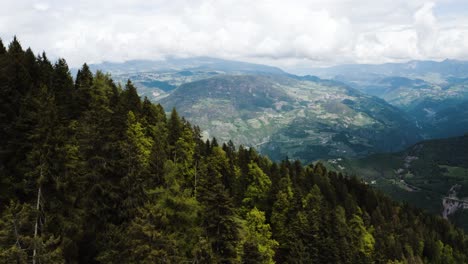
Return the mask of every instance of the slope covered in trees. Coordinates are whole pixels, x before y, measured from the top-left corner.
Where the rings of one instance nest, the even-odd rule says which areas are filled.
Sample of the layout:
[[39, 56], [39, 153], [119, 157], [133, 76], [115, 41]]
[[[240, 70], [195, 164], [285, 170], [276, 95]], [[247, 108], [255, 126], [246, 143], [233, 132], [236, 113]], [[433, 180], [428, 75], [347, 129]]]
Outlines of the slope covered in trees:
[[365, 185], [359, 180], [328, 171], [321, 165], [303, 166], [298, 162], [284, 161], [276, 164], [253, 150], [235, 146], [231, 143], [219, 145], [216, 140], [202, 141], [199, 128], [190, 124], [174, 110], [168, 118], [161, 105], [154, 105], [148, 99], [141, 100], [130, 81], [123, 87], [115, 84], [109, 76], [98, 72], [93, 74], [85, 63], [73, 81], [64, 59], [52, 64], [44, 54], [36, 57], [30, 49], [24, 51], [16, 39], [6, 48], [0, 43], [0, 246], [0, 263], [295, 263], [468, 263], [468, 236], [444, 220], [391, 200]]
[[[365, 180], [372, 183], [374, 187], [380, 189], [395, 199], [405, 202], [434, 214], [443, 215], [458, 226], [468, 230], [468, 211], [463, 208], [463, 200], [468, 201], [468, 133], [464, 136], [423, 141], [416, 144], [401, 152], [376, 154], [360, 159], [336, 159], [323, 162], [330, 169], [354, 175], [358, 175]], [[447, 196], [451, 199], [447, 201], [461, 200], [461, 203], [445, 203]]]

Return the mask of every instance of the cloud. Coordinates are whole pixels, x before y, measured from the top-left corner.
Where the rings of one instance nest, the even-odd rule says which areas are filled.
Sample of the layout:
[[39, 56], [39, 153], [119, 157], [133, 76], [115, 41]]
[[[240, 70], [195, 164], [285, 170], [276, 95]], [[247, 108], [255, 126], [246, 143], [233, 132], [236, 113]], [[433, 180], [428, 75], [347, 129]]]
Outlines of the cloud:
[[438, 27], [436, 19], [433, 13], [433, 9], [435, 5], [432, 1], [423, 5], [414, 15], [414, 26], [418, 39], [418, 44], [419, 50], [423, 55], [428, 54], [433, 51], [437, 46], [438, 31]]
[[437, 12], [438, 8], [450, 5], [450, 10], [456, 10], [457, 0], [445, 0], [430, 2], [419, 0], [383, 0], [379, 1], [365, 0], [291, 0], [287, 1], [273, 0], [248, 1], [244, 0], [165, 0], [147, 1], [139, 0], [91, 1], [73, 1], [45, 0], [40, 2], [32, 1], [10, 2], [8, 8], [0, 9], [0, 37], [6, 42], [16, 34], [25, 46], [31, 46], [36, 52], [47, 51], [50, 57], [65, 57], [73, 67], [86, 62], [117, 61], [133, 59], [159, 59], [169, 56], [187, 57], [192, 56], [210, 56], [251, 61], [287, 67], [327, 65], [354, 62], [376, 63], [417, 59], [440, 59], [449, 58], [468, 59], [468, 29], [462, 25], [468, 25], [460, 12]]
[[36, 3], [33, 5], [34, 9], [35, 9], [39, 11], [46, 11], [50, 8], [49, 7], [47, 4], [43, 3]]

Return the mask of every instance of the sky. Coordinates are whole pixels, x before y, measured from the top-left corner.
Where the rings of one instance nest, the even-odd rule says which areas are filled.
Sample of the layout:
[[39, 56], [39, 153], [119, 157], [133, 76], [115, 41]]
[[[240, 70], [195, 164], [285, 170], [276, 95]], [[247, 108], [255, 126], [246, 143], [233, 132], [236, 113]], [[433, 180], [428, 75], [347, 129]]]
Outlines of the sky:
[[85, 62], [96, 63], [107, 61], [119, 62], [136, 59], [163, 59], [168, 56], [175, 57], [206, 56], [268, 64], [288, 69], [329, 66], [346, 63], [369, 63], [402, 62], [410, 60], [436, 60], [451, 59], [468, 60], [468, 0], [436, 0], [432, 1], [412, 0], [271, 0], [84, 0], [77, 1], [59, 0], [0, 0], [0, 37], [6, 44], [16, 35], [24, 47], [31, 47], [36, 54], [45, 51], [50, 58], [65, 58], [71, 67], [77, 67]]

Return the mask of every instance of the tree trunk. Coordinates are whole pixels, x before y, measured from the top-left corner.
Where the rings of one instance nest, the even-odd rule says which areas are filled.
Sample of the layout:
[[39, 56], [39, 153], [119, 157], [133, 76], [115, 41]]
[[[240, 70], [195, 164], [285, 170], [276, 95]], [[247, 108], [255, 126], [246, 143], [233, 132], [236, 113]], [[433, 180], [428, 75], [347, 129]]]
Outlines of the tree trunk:
[[[34, 243], [33, 254], [33, 258], [32, 263], [35, 264], [36, 264], [37, 246], [36, 240], [38, 233], [39, 218], [40, 216], [39, 212], [41, 193], [41, 186], [39, 186], [37, 198], [36, 208], [37, 214], [34, 230]], [[41, 170], [41, 175], [42, 173], [42, 168]]]

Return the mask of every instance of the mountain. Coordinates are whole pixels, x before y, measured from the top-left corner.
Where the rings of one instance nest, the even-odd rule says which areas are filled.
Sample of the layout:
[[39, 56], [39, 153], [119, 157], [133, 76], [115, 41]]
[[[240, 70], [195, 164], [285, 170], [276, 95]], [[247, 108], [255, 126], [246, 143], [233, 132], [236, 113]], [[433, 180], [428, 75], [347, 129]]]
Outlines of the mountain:
[[147, 72], [163, 72], [172, 71], [174, 72], [186, 70], [191, 71], [218, 71], [228, 73], [271, 73], [278, 74], [285, 73], [280, 69], [275, 67], [251, 63], [207, 57], [175, 58], [170, 57], [163, 60], [134, 60], [122, 62], [105, 62], [98, 64], [90, 64], [89, 66], [92, 71], [100, 70], [111, 73], [113, 75]]
[[[124, 83], [129, 79], [137, 86], [141, 95], [151, 98], [160, 98], [165, 96], [179, 85], [190, 82], [208, 78], [219, 75], [223, 75], [268, 74], [286, 75], [287, 73], [278, 68], [270, 66], [244, 62], [205, 57], [183, 58], [172, 58], [170, 57], [163, 60], [135, 60], [123, 62], [108, 62], [88, 65], [93, 72], [99, 70], [111, 74], [116, 81]], [[73, 72], [77, 72], [76, 68]]]
[[419, 131], [404, 113], [380, 99], [366, 95], [341, 83], [323, 80], [315, 77], [299, 77], [292, 75], [223, 75], [181, 85], [166, 97], [158, 101], [167, 109], [176, 107], [183, 116], [199, 125], [208, 137], [214, 136], [221, 141], [232, 139], [234, 143], [255, 146], [275, 160], [279, 160], [287, 157], [300, 159], [307, 162], [323, 157], [358, 156], [376, 152], [398, 150], [419, 140]]
[[328, 68], [311, 70], [319, 76], [335, 79], [363, 92], [380, 97], [405, 112], [414, 119], [422, 130], [424, 138], [432, 138], [458, 136], [468, 132], [468, 121], [465, 117], [466, 110], [465, 106], [468, 102], [468, 62], [451, 60], [446, 60], [441, 62], [427, 61], [413, 61], [406, 63], [393, 63], [377, 65], [344, 65]]
[[261, 65], [209, 58], [195, 58], [191, 59], [169, 59], [165, 61], [137, 61], [122, 63], [106, 63], [98, 65], [91, 65], [91, 68], [111, 72], [116, 80], [123, 83], [130, 78], [138, 88], [139, 94], [162, 104], [167, 110], [175, 107], [189, 120], [200, 125], [206, 137], [215, 137], [223, 142], [232, 139], [234, 143], [255, 146], [275, 160], [279, 160], [285, 157], [298, 158], [306, 162], [325, 157], [350, 156], [359, 156], [382, 151], [399, 150], [421, 139], [419, 130], [411, 119], [399, 110], [374, 97], [368, 96], [339, 82], [323, 80], [313, 76], [297, 76], [286, 73], [277, 68]]
[[335, 170], [355, 175], [360, 175], [369, 183], [386, 192], [395, 199], [407, 202], [419, 208], [423, 208], [432, 213], [443, 215], [458, 225], [468, 229], [468, 186], [468, 134], [461, 137], [424, 141], [414, 145], [401, 152], [389, 154], [377, 154], [359, 159], [329, 159], [326, 164]]
[[342, 78], [352, 80], [358, 80], [371, 79], [376, 77], [389, 76], [399, 76], [414, 79], [422, 79], [428, 81], [437, 83], [438, 82], [442, 83], [449, 77], [453, 77], [464, 78], [468, 77], [468, 61], [451, 60], [447, 59], [443, 61], [420, 61], [416, 60], [403, 63], [366, 64], [351, 64], [341, 65], [325, 68], [314, 68], [309, 70], [309, 73], [325, 78], [329, 78], [333, 79], [338, 78]]
[[[322, 164], [304, 166], [298, 161], [273, 162], [252, 148], [237, 147], [230, 143], [221, 145], [214, 140], [202, 140], [199, 128], [181, 117], [175, 108], [168, 117], [161, 106], [140, 98], [134, 85], [130, 81], [122, 88], [108, 75], [98, 72], [94, 75], [86, 64], [82, 67], [74, 80], [70, 74], [66, 61], [62, 59], [52, 64], [44, 54], [37, 56], [29, 49], [24, 51], [16, 37], [7, 49], [0, 43], [0, 203], [0, 263], [292, 263], [468, 263], [468, 235], [444, 219], [392, 200], [355, 177], [347, 177], [326, 169]], [[273, 97], [286, 100], [289, 95], [270, 87], [268, 79], [257, 93], [264, 93], [266, 100], [248, 101], [264, 108]], [[201, 92], [195, 98], [205, 95]]]
[[[169, 109], [175, 106], [190, 120], [199, 123], [207, 136], [214, 136], [222, 140], [232, 139], [237, 143], [258, 147], [263, 152], [277, 160], [287, 156], [309, 161], [321, 158], [344, 156], [356, 156], [383, 151], [399, 150], [418, 140], [462, 135], [468, 131], [468, 121], [465, 116], [468, 99], [468, 78], [442, 75], [450, 72], [444, 68], [463, 68], [464, 63], [456, 61], [432, 62], [412, 62], [404, 64], [366, 65], [346, 65], [327, 69], [338, 74], [333, 81], [326, 81], [310, 75], [301, 77], [286, 73], [277, 68], [262, 65], [208, 58], [170, 59], [163, 61], [133, 61], [122, 63], [106, 63], [90, 67], [111, 72], [116, 80], [123, 83], [129, 78], [135, 83], [141, 96], [146, 96], [156, 102], [160, 102]], [[399, 109], [393, 109], [387, 104], [369, 96], [360, 95], [359, 109], [352, 109], [358, 107], [347, 94], [351, 89], [343, 89], [343, 83], [355, 89], [350, 94], [359, 94], [356, 90], [381, 98]], [[364, 113], [371, 119], [380, 124], [378, 129], [370, 129], [370, 122], [360, 130], [358, 123], [359, 113]], [[432, 76], [434, 71], [445, 81], [436, 83], [414, 77], [418, 74]], [[249, 92], [238, 85], [254, 90], [258, 84], [261, 93]], [[462, 70], [454, 70], [455, 75], [462, 76]], [[384, 74], [402, 74], [413, 77], [394, 76]], [[353, 123], [352, 128], [346, 129], [347, 122]], [[329, 101], [326, 93], [331, 93]], [[366, 97], [365, 102], [360, 99]]]
[[423, 136], [426, 138], [438, 138], [458, 136], [462, 135], [468, 131], [468, 99], [459, 99], [452, 98], [448, 99], [424, 99], [411, 107], [404, 110], [408, 113], [408, 114], [416, 119], [423, 132]]

